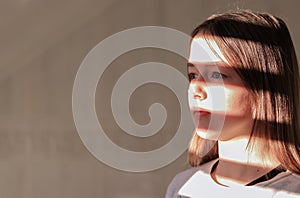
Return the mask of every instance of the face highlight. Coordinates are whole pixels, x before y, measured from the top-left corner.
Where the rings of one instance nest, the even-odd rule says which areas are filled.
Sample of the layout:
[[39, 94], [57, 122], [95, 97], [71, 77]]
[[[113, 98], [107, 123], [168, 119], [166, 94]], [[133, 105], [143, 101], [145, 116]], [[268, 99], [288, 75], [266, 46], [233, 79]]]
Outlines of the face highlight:
[[251, 132], [253, 122], [250, 98], [250, 93], [243, 84], [241, 79], [235, 71], [233, 67], [228, 66], [228, 64], [217, 45], [210, 45], [215, 51], [211, 50], [205, 39], [199, 37], [192, 40], [188, 65], [188, 73], [190, 84], [188, 93], [190, 109], [193, 117], [197, 133], [201, 137], [205, 139], [218, 140], [227, 140], [241, 136], [249, 135]]

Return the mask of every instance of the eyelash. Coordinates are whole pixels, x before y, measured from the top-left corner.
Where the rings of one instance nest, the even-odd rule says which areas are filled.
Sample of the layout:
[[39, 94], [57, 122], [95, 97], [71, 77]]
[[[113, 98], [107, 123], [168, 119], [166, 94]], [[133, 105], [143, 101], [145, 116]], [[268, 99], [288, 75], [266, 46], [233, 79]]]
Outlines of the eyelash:
[[[219, 72], [212, 72], [212, 75], [211, 73], [210, 78], [217, 79], [224, 79], [228, 77], [228, 76]], [[198, 77], [194, 77], [198, 75], [195, 73], [189, 73], [188, 75], [189, 81], [196, 79]], [[217, 75], [219, 76], [216, 76]]]
[[217, 75], [216, 74], [221, 76], [217, 78], [219, 79], [221, 79], [219, 78], [224, 79], [228, 77], [224, 74], [217, 72], [213, 72], [211, 77], [213, 77], [213, 75]]
[[197, 78], [193, 76], [198, 74], [192, 73], [188, 73], [189, 82], [190, 81], [194, 79], [195, 79]]

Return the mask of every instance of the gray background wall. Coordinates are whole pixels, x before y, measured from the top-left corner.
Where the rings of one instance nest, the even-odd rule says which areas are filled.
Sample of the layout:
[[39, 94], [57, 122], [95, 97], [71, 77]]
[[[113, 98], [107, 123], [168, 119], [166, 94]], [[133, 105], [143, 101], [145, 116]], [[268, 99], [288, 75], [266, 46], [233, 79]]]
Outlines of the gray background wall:
[[[100, 162], [89, 153], [81, 141], [76, 131], [72, 115], [72, 87], [77, 70], [86, 54], [100, 41], [113, 34], [125, 29], [138, 26], [153, 25], [170, 27], [189, 34], [196, 25], [212, 14], [238, 8], [246, 8], [273, 13], [286, 21], [290, 29], [298, 56], [300, 48], [299, 1], [264, 0], [231, 1], [193, 0], [184, 1], [176, 0], [153, 0], [149, 1], [135, 0], [124, 1], [116, 0], [67, 0], [63, 1], [49, 0], [1, 0], [0, 5], [0, 116], [0, 197], [14, 198], [55, 197], [77, 198], [86, 197], [163, 197], [168, 184], [175, 174], [188, 167], [185, 153], [174, 162], [158, 170], [142, 173], [132, 173], [116, 170]], [[105, 77], [98, 86], [96, 97], [97, 112], [100, 120], [108, 130], [108, 136], [116, 143], [125, 148], [138, 151], [149, 150], [162, 146], [173, 136], [177, 126], [180, 112], [177, 101], [171, 91], [159, 85], [148, 85], [134, 93], [131, 106], [132, 116], [140, 123], [147, 123], [147, 107], [156, 100], [162, 103], [168, 111], [168, 117], [165, 127], [156, 135], [147, 139], [131, 137], [125, 134], [115, 123], [108, 108], [110, 103], [107, 93], [113, 85], [115, 79], [127, 69], [139, 63], [150, 61], [164, 62], [175, 67], [185, 73], [185, 63], [183, 59], [163, 50], [143, 49], [125, 54], [112, 63], [105, 73]]]

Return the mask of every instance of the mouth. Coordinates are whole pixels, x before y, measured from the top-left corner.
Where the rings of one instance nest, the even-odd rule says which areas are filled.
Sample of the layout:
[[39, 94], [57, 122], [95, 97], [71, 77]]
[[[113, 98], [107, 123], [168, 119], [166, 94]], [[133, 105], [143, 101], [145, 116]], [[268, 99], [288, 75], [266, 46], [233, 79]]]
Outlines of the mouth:
[[201, 116], [199, 117], [207, 116], [211, 114], [208, 110], [202, 109], [192, 109], [191, 111], [194, 116]]

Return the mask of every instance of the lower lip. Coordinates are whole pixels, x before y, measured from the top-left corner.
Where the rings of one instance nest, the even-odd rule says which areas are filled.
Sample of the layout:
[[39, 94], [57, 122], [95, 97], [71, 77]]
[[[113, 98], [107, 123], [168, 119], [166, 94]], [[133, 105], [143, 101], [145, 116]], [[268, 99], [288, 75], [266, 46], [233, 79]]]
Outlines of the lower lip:
[[198, 111], [194, 112], [195, 117], [196, 116], [200, 116], [200, 117], [209, 115], [211, 113], [204, 111]]

